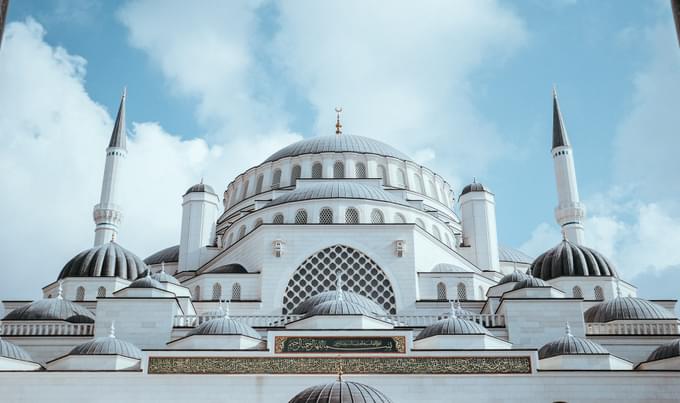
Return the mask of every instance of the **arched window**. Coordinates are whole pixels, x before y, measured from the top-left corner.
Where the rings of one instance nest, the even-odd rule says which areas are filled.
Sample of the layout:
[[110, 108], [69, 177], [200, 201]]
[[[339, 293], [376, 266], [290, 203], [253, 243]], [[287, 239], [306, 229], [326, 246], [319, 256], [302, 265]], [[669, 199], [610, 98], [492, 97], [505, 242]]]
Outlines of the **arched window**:
[[307, 214], [306, 210], [302, 209], [301, 209], [297, 211], [295, 218], [295, 223], [298, 224], [306, 224], [307, 222]]
[[238, 240], [242, 239], [245, 236], [246, 232], [246, 227], [247, 226], [243, 225], [239, 228], [238, 236]]
[[406, 223], [406, 220], [403, 214], [399, 213], [395, 213], [393, 220], [394, 223]]
[[262, 225], [263, 224], [263, 220], [262, 218], [258, 218], [255, 223], [255, 228], [256, 228]]
[[343, 178], [345, 177], [344, 170], [344, 163], [341, 161], [337, 161], [334, 163], [333, 172], [333, 177], [336, 178]]
[[359, 213], [357, 209], [353, 207], [350, 207], [346, 209], [345, 214], [345, 223], [348, 224], [358, 224], [359, 222]]
[[200, 300], [201, 295], [200, 294], [201, 289], [199, 285], [196, 285], [194, 289], [193, 298], [196, 300]]
[[428, 180], [428, 196], [435, 199], [437, 198], [437, 194], [436, 189], [434, 184], [435, 183], [430, 180], [429, 182]]
[[241, 285], [238, 283], [234, 283], [232, 287], [232, 295], [231, 300], [236, 301], [242, 300], [241, 299]]
[[382, 178], [382, 182], [384, 185], [388, 185], [389, 183], [386, 167], [382, 165], [378, 165], [378, 176], [381, 180]]
[[236, 202], [237, 190], [234, 185], [231, 191], [229, 206], [233, 206], [235, 203]]
[[296, 180], [300, 178], [301, 176], [301, 166], [299, 165], [294, 165], [291, 172], [291, 176], [290, 185], [294, 185], [296, 184]]
[[272, 189], [277, 189], [280, 187], [281, 177], [281, 171], [280, 169], [276, 169], [274, 172], [272, 182], [272, 186], [271, 184]]
[[367, 176], [366, 165], [360, 162], [355, 165], [355, 177], [358, 178], [366, 178]]
[[249, 180], [246, 180], [244, 183], [241, 196], [241, 200], [243, 200], [248, 196]]
[[415, 191], [419, 193], [423, 193], [423, 181], [421, 176], [416, 174], [413, 176], [415, 177], [414, 184], [415, 187]]
[[100, 286], [97, 291], [97, 296], [98, 298], [102, 298], [106, 296], [106, 288], [102, 286]]
[[280, 213], [277, 213], [274, 217], [272, 222], [274, 223], [272, 224], [283, 224], [284, 222], [284, 215]]
[[419, 218], [416, 218], [415, 221], [416, 226], [420, 227], [421, 229], [426, 230], [425, 224], [423, 220]]
[[378, 209], [373, 209], [371, 213], [371, 223], [376, 224], [383, 224], [384, 222], [384, 216], [382, 212]]
[[572, 293], [574, 298], [583, 298], [583, 296], [582, 289], [578, 286], [574, 286], [572, 289]]
[[457, 295], [459, 300], [467, 300], [467, 292], [465, 284], [461, 283], [460, 282], [457, 286]]
[[265, 175], [261, 174], [257, 177], [256, 186], [255, 194], [256, 193], [258, 194], [262, 192], [264, 176]]
[[595, 286], [594, 291], [595, 300], [604, 300], [604, 293], [602, 287], [599, 286]]
[[397, 182], [398, 180], [397, 186], [404, 188], [406, 187], [406, 177], [403, 169], [399, 168], [397, 171]]
[[222, 296], [222, 288], [220, 284], [219, 283], [215, 283], [213, 286], [212, 291], [212, 300], [220, 300]]
[[78, 301], [83, 301], [85, 296], [85, 291], [84, 287], [80, 286], [79, 286], [76, 291], [76, 295], [75, 300]]
[[313, 164], [312, 169], [312, 178], [315, 179], [319, 179], [323, 177], [323, 168], [321, 163], [317, 162]]
[[446, 286], [443, 282], [439, 282], [437, 285], [437, 300], [441, 301], [445, 301], [448, 299], [447, 296], [447, 291]]
[[433, 226], [432, 229], [432, 234], [436, 239], [441, 241], [441, 235], [440, 231], [437, 226]]
[[234, 236], [233, 232], [229, 234], [227, 240], [227, 246], [231, 246], [233, 243], [233, 236]]
[[333, 222], [333, 212], [331, 208], [326, 207], [321, 209], [319, 215], [319, 223], [322, 224], [332, 224]]

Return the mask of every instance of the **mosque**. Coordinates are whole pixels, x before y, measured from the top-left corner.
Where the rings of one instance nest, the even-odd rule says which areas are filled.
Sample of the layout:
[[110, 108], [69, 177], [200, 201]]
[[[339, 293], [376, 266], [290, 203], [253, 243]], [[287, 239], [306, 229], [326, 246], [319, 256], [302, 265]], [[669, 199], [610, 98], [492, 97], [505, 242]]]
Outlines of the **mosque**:
[[674, 301], [638, 299], [635, 286], [621, 279], [607, 257], [583, 244], [585, 206], [580, 202], [573, 153], [555, 92], [553, 92], [552, 154], [558, 195], [554, 218], [562, 228], [563, 240], [536, 258], [498, 243], [494, 195], [488, 186], [475, 181], [458, 191], [444, 178], [386, 143], [343, 132], [339, 114], [334, 134], [308, 138], [285, 147], [235, 177], [220, 194], [204, 181], [188, 188], [182, 196], [181, 230], [177, 243], [142, 259], [118, 242], [124, 207], [119, 204], [120, 169], [126, 160], [125, 93], [122, 98], [108, 147], [101, 196], [94, 208], [94, 244], [66, 262], [45, 262], [54, 267], [54, 281], [42, 289], [43, 298], [35, 301], [3, 301], [5, 315], [0, 324], [0, 395], [2, 401], [98, 402], [139, 401], [178, 402], [603, 402], [672, 402], [680, 397], [680, 330]]

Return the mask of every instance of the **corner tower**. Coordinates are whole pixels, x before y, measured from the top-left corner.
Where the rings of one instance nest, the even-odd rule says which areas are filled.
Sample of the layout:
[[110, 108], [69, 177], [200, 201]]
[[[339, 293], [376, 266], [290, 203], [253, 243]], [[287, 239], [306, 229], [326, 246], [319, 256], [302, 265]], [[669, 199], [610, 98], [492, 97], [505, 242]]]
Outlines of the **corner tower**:
[[126, 143], [125, 112], [126, 90], [124, 89], [111, 137], [106, 152], [106, 160], [101, 193], [100, 202], [94, 206], [93, 217], [96, 225], [94, 246], [98, 246], [110, 241], [118, 233], [118, 229], [122, 219], [122, 212], [119, 205], [118, 188], [118, 183], [120, 175], [120, 167], [127, 154]]
[[204, 260], [202, 254], [207, 246], [213, 245], [215, 238], [216, 220], [219, 203], [219, 199], [212, 187], [206, 184], [202, 182], [189, 188], [183, 196], [182, 211], [182, 218], [178, 264], [178, 271], [195, 270]]
[[470, 259], [473, 263], [483, 270], [500, 271], [495, 208], [495, 198], [488, 188], [474, 179], [473, 183], [464, 187], [459, 198], [460, 205], [463, 236], [463, 246], [470, 247], [471, 252]]
[[584, 227], [582, 222], [585, 216], [585, 208], [580, 201], [573, 157], [573, 151], [564, 124], [557, 97], [556, 89], [553, 87], [553, 119], [552, 152], [554, 164], [558, 197], [558, 205], [555, 210], [556, 220], [561, 227], [565, 238], [569, 241], [578, 244], [582, 244], [584, 237]]

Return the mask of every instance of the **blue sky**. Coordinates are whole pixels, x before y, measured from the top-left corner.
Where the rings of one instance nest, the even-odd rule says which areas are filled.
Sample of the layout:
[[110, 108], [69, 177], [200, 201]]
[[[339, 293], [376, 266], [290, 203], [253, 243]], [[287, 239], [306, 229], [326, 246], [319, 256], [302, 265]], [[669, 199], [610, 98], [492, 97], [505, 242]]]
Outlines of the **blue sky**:
[[[550, 154], [551, 86], [556, 83], [575, 157], [581, 195], [591, 211], [589, 244], [609, 254], [630, 280], [647, 271], [676, 274], [680, 257], [672, 254], [659, 261], [630, 264], [636, 245], [658, 244], [657, 239], [634, 239], [657, 220], [673, 227], [680, 216], [675, 190], [659, 193], [645, 191], [678, 165], [672, 158], [656, 159], [667, 148], [657, 141], [677, 134], [677, 117], [661, 115], [665, 109], [654, 105], [678, 85], [678, 47], [671, 26], [670, 5], [665, 1], [547, 1], [428, 3], [410, 10], [408, 3], [385, 10], [377, 3], [288, 4], [265, 1], [231, 5], [201, 3], [189, 10], [184, 2], [100, 2], [85, 0], [44, 1], [11, 1], [8, 19], [19, 29], [37, 23], [45, 32], [26, 36], [35, 45], [79, 56], [82, 72], [63, 76], [83, 88], [77, 94], [96, 117], [100, 105], [109, 113], [87, 130], [100, 131], [82, 151], [93, 156], [82, 165], [92, 164], [92, 175], [83, 180], [83, 196], [58, 215], [63, 218], [81, 215], [73, 224], [73, 240], [50, 245], [52, 257], [63, 260], [89, 245], [91, 205], [95, 203], [104, 150], [95, 147], [104, 136], [117, 106], [122, 87], [128, 85], [128, 124], [140, 150], [131, 165], [160, 167], [178, 155], [196, 162], [172, 179], [150, 175], [144, 182], [168, 184], [142, 204], [172, 217], [149, 218], [156, 237], [130, 235], [128, 247], [143, 255], [173, 242], [179, 223], [177, 195], [203, 174], [217, 189], [224, 189], [231, 178], [288, 141], [332, 132], [334, 105], [343, 104], [345, 131], [386, 140], [447, 176], [458, 189], [475, 176], [495, 191], [500, 241], [536, 255], [560, 238], [553, 217], [556, 195]], [[647, 159], [635, 160], [636, 134], [649, 138]], [[172, 143], [175, 151], [141, 154], [155, 141]], [[639, 173], [647, 165], [657, 165], [652, 182]], [[38, 88], [17, 85], [17, 90], [36, 90], [25, 97], [40, 97]], [[254, 155], [235, 158], [233, 151], [244, 148]], [[60, 264], [44, 272], [47, 280], [59, 270]], [[248, 146], [248, 139], [255, 137], [262, 147]], [[18, 71], [12, 81], [31, 78]], [[647, 122], [654, 122], [654, 132], [646, 132]], [[146, 218], [142, 210], [130, 214]], [[129, 232], [140, 232], [131, 222]]]

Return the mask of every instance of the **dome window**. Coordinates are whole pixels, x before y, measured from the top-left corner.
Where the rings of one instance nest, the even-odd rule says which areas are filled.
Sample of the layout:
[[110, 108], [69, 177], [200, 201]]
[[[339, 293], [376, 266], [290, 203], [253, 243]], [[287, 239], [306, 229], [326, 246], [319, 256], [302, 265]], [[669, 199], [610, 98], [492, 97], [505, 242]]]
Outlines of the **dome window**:
[[346, 209], [345, 214], [345, 223], [348, 224], [358, 224], [359, 222], [359, 213], [357, 209], [353, 207], [351, 207]]
[[406, 177], [404, 172], [403, 169], [399, 168], [397, 172], [397, 179], [398, 181], [397, 186], [405, 188], [406, 186]]
[[222, 288], [220, 284], [219, 283], [215, 283], [213, 286], [212, 291], [212, 299], [215, 300], [221, 300], [222, 292]]
[[255, 223], [255, 228], [257, 228], [263, 224], [263, 220], [262, 218], [258, 218]]
[[373, 209], [371, 213], [371, 222], [374, 224], [383, 224], [384, 222], [384, 216], [382, 212], [378, 209]]
[[281, 171], [280, 169], [276, 169], [274, 172], [272, 182], [272, 186], [271, 184], [272, 189], [277, 189], [280, 187], [281, 183]]
[[201, 293], [201, 289], [199, 285], [198, 285], [194, 287], [193, 298], [196, 300], [200, 300]]
[[572, 290], [573, 297], [576, 298], [583, 298], [583, 294], [582, 289], [578, 286], [574, 286]]
[[460, 282], [457, 286], [457, 295], [459, 300], [467, 300], [467, 292], [465, 284], [461, 283]]
[[231, 233], [230, 233], [227, 239], [227, 244], [225, 245], [230, 246], [233, 244], [233, 235], [235, 234]]
[[275, 215], [272, 222], [274, 223], [272, 224], [283, 224], [284, 222], [284, 218], [283, 214], [279, 213]]
[[441, 233], [437, 226], [433, 226], [432, 229], [432, 234], [437, 240], [441, 241]]
[[102, 298], [106, 296], [106, 288], [102, 286], [101, 285], [98, 289], [97, 294], [97, 298]]
[[437, 300], [442, 301], [446, 301], [447, 299], [447, 291], [446, 286], [443, 282], [439, 282], [437, 285]]
[[397, 213], [394, 215], [393, 222], [396, 223], [406, 223], [406, 220], [402, 213]]
[[418, 227], [424, 230], [426, 230], [425, 224], [422, 219], [418, 218], [416, 218], [415, 223]]
[[378, 168], [378, 177], [383, 180], [383, 185], [387, 185], [389, 184], [387, 172], [385, 166], [381, 165], [379, 165]]
[[362, 179], [367, 177], [366, 165], [360, 162], [355, 165], [355, 177], [358, 178]]
[[296, 180], [300, 178], [301, 176], [301, 166], [299, 165], [294, 165], [291, 173], [291, 177], [290, 184], [291, 186], [296, 184]]
[[240, 283], [236, 282], [238, 283], [234, 283], [232, 287], [232, 295], [231, 300], [234, 301], [240, 301], [241, 299], [241, 287]]
[[262, 192], [264, 176], [261, 173], [257, 178], [256, 184], [256, 188], [255, 193], [258, 194]]
[[295, 218], [295, 223], [298, 224], [307, 224], [307, 214], [306, 210], [302, 209], [301, 209], [297, 211]]
[[595, 286], [594, 289], [594, 296], [595, 300], [601, 301], [604, 300], [604, 293], [602, 287], [598, 286]]
[[242, 239], [245, 236], [246, 232], [246, 227], [247, 226], [243, 225], [239, 228], [238, 236], [238, 240]]
[[246, 180], [243, 185], [241, 197], [241, 200], [247, 199], [246, 198], [248, 194], [249, 182], [249, 180]]
[[85, 296], [85, 291], [84, 287], [80, 286], [77, 288], [75, 300], [78, 301], [83, 301]]
[[333, 222], [333, 212], [331, 208], [325, 207], [327, 208], [322, 208], [319, 215], [319, 223], [322, 224], [332, 224]]
[[344, 163], [341, 161], [337, 161], [334, 163], [333, 172], [333, 177], [337, 179], [346, 177], [345, 176], [344, 169]]
[[313, 164], [312, 169], [312, 178], [315, 179], [321, 179], [323, 176], [323, 168], [321, 163], [317, 162]]

